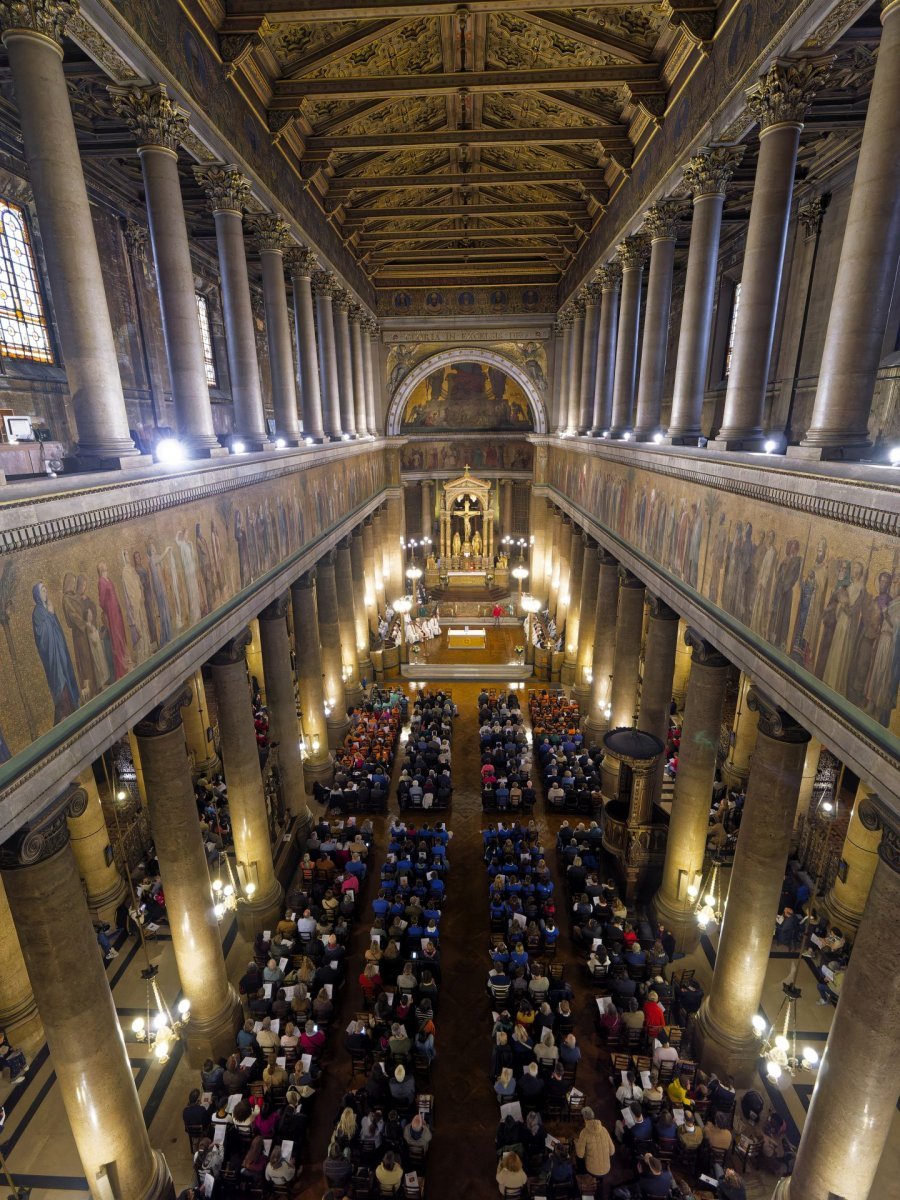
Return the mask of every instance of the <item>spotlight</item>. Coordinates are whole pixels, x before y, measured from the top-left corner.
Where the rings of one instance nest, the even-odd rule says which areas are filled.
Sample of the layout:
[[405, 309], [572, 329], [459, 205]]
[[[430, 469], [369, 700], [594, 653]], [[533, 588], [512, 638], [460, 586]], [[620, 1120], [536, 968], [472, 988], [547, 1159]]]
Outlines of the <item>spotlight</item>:
[[341, 436], [341, 440], [345, 441], [349, 441], [350, 437], [349, 433], [343, 433]]
[[184, 445], [177, 438], [163, 438], [156, 446], [155, 454], [158, 462], [165, 465], [177, 465], [183, 462], [187, 457]]
[[232, 442], [232, 452], [235, 454], [242, 454], [246, 452], [246, 447], [245, 443], [239, 440], [237, 440]]
[[764, 450], [766, 454], [773, 454], [777, 448], [777, 442], [773, 439], [767, 439], [764, 443]]
[[285, 448], [287, 444], [286, 440], [282, 437], [276, 438], [275, 444], [276, 448], [281, 449]]
[[892, 467], [900, 467], [900, 444], [897, 444], [889, 449], [889, 462]]
[[312, 445], [313, 443], [313, 438], [308, 436], [304, 438], [304, 440], [306, 445]]
[[766, 1065], [766, 1072], [770, 1079], [777, 1081], [780, 1077], [782, 1073], [782, 1067], [776, 1062], [769, 1060]]
[[661, 444], [663, 440], [664, 435], [661, 431], [657, 431], [653, 436], [653, 442], [657, 444]]
[[622, 440], [626, 441], [630, 440], [631, 436], [630, 431], [625, 431], [622, 435]]
[[816, 1066], [819, 1060], [819, 1056], [816, 1050], [810, 1047], [804, 1047], [802, 1051], [802, 1059], [810, 1067]]
[[752, 1019], [752, 1024], [753, 1028], [757, 1034], [761, 1035], [765, 1032], [766, 1026], [766, 1020], [759, 1014], [755, 1014]]

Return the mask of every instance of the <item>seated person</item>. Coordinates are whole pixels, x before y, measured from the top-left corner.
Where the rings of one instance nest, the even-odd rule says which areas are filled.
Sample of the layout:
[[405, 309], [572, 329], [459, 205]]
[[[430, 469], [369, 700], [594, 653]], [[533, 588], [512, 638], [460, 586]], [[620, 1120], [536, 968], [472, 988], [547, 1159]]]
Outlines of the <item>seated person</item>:
[[510, 1150], [505, 1153], [500, 1160], [496, 1173], [496, 1179], [500, 1195], [504, 1196], [507, 1189], [524, 1188], [527, 1183], [527, 1176], [523, 1168], [521, 1159], [515, 1151]]
[[684, 1112], [684, 1123], [677, 1128], [677, 1137], [679, 1145], [686, 1151], [697, 1150], [703, 1141], [703, 1131], [698, 1124], [693, 1109], [687, 1107]]
[[[733, 1143], [733, 1135], [729, 1127], [729, 1119], [727, 1114], [723, 1112], [718, 1112], [715, 1117], [714, 1122], [707, 1122], [704, 1128], [704, 1134], [706, 1142], [712, 1150], [728, 1152], [731, 1148]], [[721, 1178], [723, 1174], [723, 1168], [719, 1163], [713, 1163], [714, 1171], [717, 1178]]]
[[396, 1158], [394, 1152], [389, 1150], [382, 1161], [376, 1169], [375, 1176], [381, 1188], [398, 1188], [403, 1179], [403, 1168]]
[[648, 1153], [636, 1163], [638, 1173], [640, 1194], [642, 1198], [652, 1198], [652, 1200], [667, 1200], [676, 1184], [670, 1170], [664, 1167], [660, 1160], [653, 1155]]

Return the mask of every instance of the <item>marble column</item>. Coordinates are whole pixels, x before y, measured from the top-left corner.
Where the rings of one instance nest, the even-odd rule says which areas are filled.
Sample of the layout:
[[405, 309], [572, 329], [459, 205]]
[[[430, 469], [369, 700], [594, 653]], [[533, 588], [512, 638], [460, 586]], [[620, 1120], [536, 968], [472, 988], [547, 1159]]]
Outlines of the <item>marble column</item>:
[[44, 1031], [35, 1001], [18, 937], [3, 885], [0, 880], [0, 960], [3, 964], [3, 969], [0, 973], [0, 1028], [5, 1029], [10, 1045], [23, 1048], [29, 1057], [39, 1050], [44, 1041]]
[[261, 611], [259, 615], [260, 638], [267, 683], [267, 707], [270, 723], [270, 743], [277, 744], [277, 762], [282, 784], [284, 802], [291, 816], [298, 819], [299, 829], [304, 831], [311, 818], [306, 803], [303, 764], [300, 749], [300, 733], [292, 667], [290, 639], [287, 626], [287, 613], [290, 597], [285, 593]]
[[546, 575], [546, 558], [548, 553], [547, 532], [547, 509], [545, 499], [536, 495], [532, 486], [529, 498], [529, 525], [531, 540], [529, 562], [530, 568], [529, 591], [545, 605], [547, 598]]
[[511, 536], [513, 532], [513, 480], [506, 479], [499, 482], [501, 515], [500, 522], [502, 536]]
[[385, 538], [384, 545], [386, 574], [385, 579], [386, 593], [390, 587], [389, 600], [406, 594], [407, 584], [404, 575], [404, 564], [401, 542], [405, 537], [405, 518], [402, 495], [397, 493], [388, 497], [385, 506]]
[[693, 194], [693, 212], [676, 361], [672, 408], [667, 440], [674, 444], [696, 445], [702, 432], [702, 418], [714, 305], [722, 215], [727, 186], [744, 152], [744, 147], [713, 147], [689, 159], [682, 178]]
[[750, 677], [742, 673], [740, 681], [736, 710], [728, 757], [722, 768], [722, 778], [729, 788], [745, 789], [751, 768], [751, 758], [756, 744], [758, 725], [754, 715], [747, 702], [749, 691], [753, 685]]
[[579, 416], [582, 370], [582, 359], [584, 340], [586, 307], [583, 294], [579, 292], [572, 303], [573, 319], [567, 367], [567, 376], [568, 390], [567, 401], [566, 432], [571, 435], [577, 432]]
[[293, 291], [295, 331], [299, 370], [300, 392], [302, 397], [303, 427], [304, 436], [321, 443], [325, 438], [319, 377], [319, 366], [313, 310], [311, 279], [316, 264], [315, 254], [306, 247], [295, 247], [286, 252], [285, 261], [291, 276]]
[[870, 444], [868, 424], [872, 399], [896, 277], [896, 266], [900, 252], [900, 223], [897, 218], [897, 197], [900, 192], [900, 156], [896, 153], [900, 135], [900, 5], [894, 0], [882, 0], [882, 30], [858, 157], [821, 362], [811, 424], [801, 443], [800, 452], [806, 456], [829, 458], [859, 458]]
[[582, 715], [588, 711], [591, 691], [591, 673], [594, 639], [594, 622], [597, 598], [600, 556], [597, 544], [588, 535], [584, 535], [584, 552], [581, 581], [578, 619], [573, 698], [578, 702]]
[[353, 367], [348, 316], [351, 300], [349, 294], [339, 287], [333, 295], [332, 304], [339, 393], [342, 434], [354, 439], [357, 435]]
[[[778, 1182], [776, 1200], [808, 1200], [839, 1196], [843, 1200], [877, 1200], [873, 1182], [889, 1137], [897, 1099], [897, 1059], [900, 1052], [900, 1033], [895, 1015], [900, 1009], [900, 945], [896, 936], [896, 915], [900, 897], [900, 839], [895, 816], [880, 801], [870, 802], [862, 821], [871, 828], [881, 824], [884, 828], [872, 884], [813, 1089], [791, 1177]], [[891, 1186], [879, 1196], [887, 1197], [896, 1187]]]
[[822, 744], [814, 738], [808, 743], [805, 757], [795, 820], [795, 831], [799, 826], [801, 817], [805, 819], [811, 803], [822, 750]]
[[355, 406], [355, 424], [357, 437], [369, 437], [367, 424], [366, 373], [363, 343], [364, 336], [368, 341], [362, 327], [366, 317], [358, 305], [352, 305], [348, 316]]
[[648, 247], [642, 234], [627, 237], [617, 248], [622, 270], [622, 284], [614, 376], [611, 437], [621, 439], [626, 435], [631, 435], [633, 423], [640, 316], [642, 275]]
[[84, 798], [76, 807], [83, 810], [78, 814], [68, 816], [69, 836], [89, 910], [98, 921], [108, 921], [115, 927], [115, 911], [128, 892], [128, 887], [113, 858], [106, 856], [111, 844], [98, 788], [91, 768], [87, 768], [78, 775], [77, 785], [84, 793]]
[[258, 686], [261, 699], [265, 705], [266, 699], [266, 682], [261, 643], [259, 623], [258, 618], [253, 618], [249, 623], [250, 640], [246, 650], [246, 660], [251, 686]]
[[581, 605], [581, 590], [586, 540], [579, 527], [573, 526], [570, 545], [568, 571], [568, 589], [569, 601], [567, 607], [565, 638], [563, 645], [564, 658], [561, 670], [561, 681], [569, 686], [575, 682]]
[[697, 1016], [698, 1057], [705, 1070], [732, 1074], [740, 1084], [752, 1079], [759, 1053], [759, 1041], [750, 1023], [760, 1004], [786, 863], [788, 855], [808, 733], [785, 712], [755, 690], [751, 690], [747, 701], [758, 714], [759, 732], [719, 940], [712, 984]]
[[563, 330], [562, 315], [558, 312], [551, 331], [552, 345], [552, 368], [550, 385], [551, 389], [549, 404], [549, 429], [552, 434], [558, 434], [560, 419], [559, 414], [564, 368]]
[[650, 254], [642, 347], [634, 433], [637, 441], [651, 441], [660, 430], [660, 418], [665, 375], [675, 249], [678, 219], [678, 205], [671, 201], [662, 201], [650, 207], [645, 216], [644, 231], [650, 241]]
[[[679, 619], [678, 614], [656, 596], [650, 595], [648, 599], [648, 615], [638, 728], [655, 736], [665, 745], [668, 733]], [[661, 755], [658, 765], [653, 791], [653, 800], [658, 802], [662, 787], [665, 755]]]
[[[251, 639], [248, 628], [224, 645], [211, 659], [212, 675], [216, 691], [222, 752], [239, 882], [243, 895], [238, 908], [239, 924], [244, 935], [252, 937], [260, 928], [270, 928], [280, 913], [282, 890], [275, 876], [266, 802], [257, 747], [245, 657], [245, 649]], [[254, 886], [251, 895], [247, 898], [247, 885]]]
[[574, 318], [574, 313], [570, 306], [560, 311], [558, 318], [561, 330], [561, 340], [558, 350], [560, 357], [559, 381], [558, 388], [556, 434], [566, 433], [569, 411], [569, 393], [572, 365], [572, 333]]
[[369, 317], [363, 324], [362, 338], [365, 361], [367, 427], [369, 434], [373, 437], [379, 436], [380, 395], [378, 384], [380, 377], [380, 363], [378, 352], [380, 330], [376, 321]]
[[727, 659], [693, 630], [688, 628], [684, 641], [693, 650], [684, 710], [678, 769], [667, 838], [662, 884], [654, 900], [654, 909], [658, 918], [676, 933], [681, 941], [696, 942], [699, 932], [687, 890], [696, 876], [703, 871], [713, 785], [724, 701], [730, 665]]
[[598, 437], [608, 432], [612, 422], [613, 399], [622, 271], [618, 260], [599, 269], [596, 275], [601, 288], [601, 306], [598, 340], [592, 436]]
[[880, 836], [879, 830], [867, 824], [873, 791], [868, 785], [860, 781], [840, 856], [846, 865], [846, 873], [843, 879], [837, 875], [825, 898], [824, 907], [832, 922], [839, 927], [849, 940], [853, 940], [862, 920], [876, 867]]
[[242, 215], [250, 190], [249, 182], [233, 164], [194, 168], [197, 180], [206, 193], [215, 223], [230, 382], [234, 411], [234, 438], [250, 449], [262, 449], [270, 446], [266, 430], [256, 348], [256, 340], [243, 231]]
[[645, 592], [643, 583], [624, 568], [620, 568], [620, 576], [616, 624], [616, 631], [609, 728], [632, 727], [638, 710], [638, 688], [642, 642]]
[[4, 4], [0, 10], [0, 34], [7, 51], [29, 182], [32, 190], [64, 368], [77, 429], [79, 464], [85, 468], [126, 465], [138, 452], [131, 437], [99, 255], [64, 71], [62, 39], [76, 6], [61, 0], [44, 0], [40, 3]]
[[686, 622], [682, 619], [679, 624], [673, 683], [673, 695], [679, 710], [683, 710], [691, 666], [691, 651], [685, 638], [687, 627]]
[[422, 537], [431, 537], [433, 530], [433, 514], [434, 510], [433, 491], [433, 481], [423, 479], [420, 483], [421, 503], [421, 529]]
[[192, 695], [191, 702], [182, 710], [182, 718], [188, 752], [192, 763], [193, 772], [198, 775], [205, 774], [217, 770], [220, 764], [212, 734], [211, 721], [205, 691], [205, 686], [201, 670], [196, 670], [188, 680]]
[[352, 577], [352, 599], [357, 653], [360, 677], [366, 679], [369, 684], [373, 681], [374, 668], [370, 655], [369, 620], [369, 610], [366, 599], [367, 587], [365, 564], [365, 551], [363, 541], [363, 526], [357, 526], [352, 533], [350, 541], [350, 557]]
[[386, 517], [382, 506], [371, 515], [372, 527], [373, 557], [374, 576], [376, 595], [379, 613], [384, 613], [388, 600], [396, 597], [389, 596], [388, 580], [386, 575], [385, 562]]
[[580, 379], [579, 412], [576, 431], [580, 434], [588, 434], [592, 428], [594, 411], [597, 369], [601, 290], [598, 282], [591, 282], [583, 289], [585, 308], [584, 329]]
[[178, 148], [188, 131], [187, 115], [169, 99], [165, 84], [146, 88], [109, 88], [114, 107], [135, 135], [141, 166], [166, 355], [178, 434], [188, 453], [194, 456], [209, 455], [210, 451], [227, 454], [215, 435], [210, 399], [178, 167]]
[[[120, 1024], [68, 838], [67, 815], [75, 816], [86, 798], [79, 788], [62, 793], [0, 848], [0, 873], [43, 1024], [59, 1091], [92, 1197], [103, 1200], [112, 1194], [136, 1200], [174, 1200], [174, 1187], [164, 1158], [151, 1148]], [[98, 1115], [97, 1098], [103, 1097], [103, 1118]]]
[[335, 569], [335, 579], [339, 601], [339, 622], [344, 681], [344, 694], [347, 706], [356, 706], [361, 704], [363, 696], [361, 685], [353, 591], [354, 584], [352, 570], [351, 548], [352, 538], [348, 536], [338, 543], [336, 550]]
[[568, 615], [570, 596], [570, 573], [572, 544], [574, 531], [571, 519], [562, 514], [560, 534], [557, 544], [557, 554], [559, 562], [558, 583], [555, 617], [559, 635], [563, 634]]
[[548, 542], [549, 552], [547, 558], [548, 610], [551, 615], [555, 616], [560, 583], [560, 541], [562, 533], [562, 513], [551, 505], [548, 514]]
[[710, 447], [725, 450], [754, 450], [762, 448], [765, 432], [763, 427], [766, 394], [800, 135], [807, 107], [826, 79], [832, 58], [775, 61], [763, 78], [747, 92], [748, 107], [760, 124], [760, 142], [742, 270], [740, 303], [738, 307], [722, 427]]
[[384, 594], [380, 568], [378, 567], [375, 549], [374, 517], [368, 516], [363, 523], [362, 532], [365, 572], [365, 590], [364, 595], [368, 618], [368, 623], [371, 633], [377, 633], [379, 614], [384, 611]]
[[616, 637], [619, 581], [619, 563], [602, 547], [599, 553], [597, 594], [594, 619], [591, 690], [590, 706], [584, 725], [587, 740], [593, 744], [599, 743], [600, 736], [611, 726], [606, 710], [611, 706]]
[[296, 387], [296, 379], [286, 294], [284, 254], [291, 243], [288, 224], [278, 214], [265, 214], [254, 217], [253, 229], [260, 256], [267, 341], [271, 381], [271, 391], [277, 437], [282, 439], [289, 445], [297, 445], [301, 438]]
[[191, 1002], [191, 1015], [184, 1035], [191, 1064], [195, 1065], [231, 1052], [243, 1015], [239, 998], [228, 981], [218, 920], [215, 914], [208, 867], [188, 761], [180, 709], [191, 702], [190, 685], [180, 687], [134, 726], [143, 761], [151, 828], [168, 907], [173, 948], [184, 995]]
[[307, 756], [304, 763], [305, 787], [310, 794], [315, 782], [330, 783], [333, 772], [333, 760], [330, 753], [325, 711], [325, 700], [316, 597], [316, 573], [315, 569], [302, 575], [291, 585], [291, 598], [294, 630], [296, 675], [304, 736], [307, 748]]
[[332, 749], [338, 747], [349, 727], [350, 722], [346, 714], [346, 702], [343, 675], [343, 660], [341, 638], [340, 609], [335, 574], [336, 551], [332, 550], [321, 558], [316, 565], [316, 599], [326, 706], [332, 710], [327, 717], [328, 745]]
[[311, 288], [315, 303], [318, 338], [318, 356], [321, 400], [323, 412], [324, 431], [331, 441], [340, 441], [342, 432], [338, 364], [335, 337], [334, 315], [332, 299], [337, 285], [331, 272], [316, 272], [312, 279]]

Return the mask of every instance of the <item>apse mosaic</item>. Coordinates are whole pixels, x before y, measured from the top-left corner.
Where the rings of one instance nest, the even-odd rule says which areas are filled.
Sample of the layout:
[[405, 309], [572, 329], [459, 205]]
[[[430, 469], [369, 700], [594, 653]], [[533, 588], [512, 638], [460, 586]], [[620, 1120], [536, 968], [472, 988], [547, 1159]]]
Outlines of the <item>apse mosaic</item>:
[[497, 366], [462, 360], [437, 368], [415, 387], [405, 404], [401, 425], [402, 433], [433, 428], [442, 430], [501, 429], [530, 431], [532, 422], [528, 399], [520, 385]]

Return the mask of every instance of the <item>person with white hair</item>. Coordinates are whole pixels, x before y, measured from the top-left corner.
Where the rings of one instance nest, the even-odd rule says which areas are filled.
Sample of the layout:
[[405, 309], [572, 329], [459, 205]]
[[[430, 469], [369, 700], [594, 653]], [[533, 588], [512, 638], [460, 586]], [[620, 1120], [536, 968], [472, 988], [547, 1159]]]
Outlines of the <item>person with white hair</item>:
[[608, 1178], [611, 1168], [611, 1160], [617, 1148], [605, 1126], [596, 1118], [592, 1108], [585, 1106], [582, 1110], [583, 1126], [576, 1139], [574, 1148], [577, 1157], [584, 1160], [586, 1172], [602, 1182], [602, 1196], [608, 1195]]

